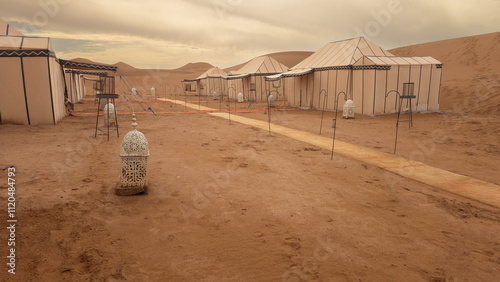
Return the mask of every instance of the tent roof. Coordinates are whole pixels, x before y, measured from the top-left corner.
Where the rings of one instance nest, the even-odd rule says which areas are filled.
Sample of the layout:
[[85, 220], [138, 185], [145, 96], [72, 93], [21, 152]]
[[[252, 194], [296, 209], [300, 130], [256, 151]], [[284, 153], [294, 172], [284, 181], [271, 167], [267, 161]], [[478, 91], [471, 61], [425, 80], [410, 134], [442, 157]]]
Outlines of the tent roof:
[[5, 50], [46, 50], [53, 51], [52, 44], [50, 38], [46, 37], [34, 37], [16, 36], [12, 36], [0, 36], [0, 49]]
[[333, 42], [329, 43], [293, 67], [293, 69], [297, 69], [312, 68], [316, 69], [352, 65], [362, 57], [365, 56], [392, 56], [394, 55], [370, 41], [362, 37]]
[[4, 21], [0, 19], [0, 36], [10, 35], [19, 36], [23, 36], [23, 34], [9, 24]]
[[257, 57], [251, 60], [236, 72], [238, 74], [245, 74], [264, 75], [268, 75], [280, 73], [288, 71], [288, 67], [281, 63], [276, 60], [268, 55], [263, 56]]
[[227, 80], [231, 80], [243, 78], [249, 77], [252, 74], [231, 74], [233, 75], [224, 76], [223, 78]]
[[108, 74], [107, 72], [103, 71], [90, 71], [86, 70], [70, 69], [66, 69], [65, 72], [66, 73], [80, 74], [91, 75], [107, 76]]
[[265, 77], [265, 80], [268, 81], [273, 81], [278, 80], [282, 78], [289, 77], [295, 77], [305, 75], [313, 72], [314, 70], [311, 68], [306, 68], [302, 69], [293, 69], [287, 72], [286, 72], [279, 74], [268, 76]]
[[416, 65], [437, 64], [441, 64], [441, 62], [429, 56], [423, 57], [403, 57], [389, 56], [391, 57], [383, 56], [366, 56], [360, 59], [353, 65]]
[[213, 67], [208, 70], [195, 79], [193, 80], [198, 80], [206, 78], [219, 78], [227, 75], [228, 74], [221, 69], [217, 67]]

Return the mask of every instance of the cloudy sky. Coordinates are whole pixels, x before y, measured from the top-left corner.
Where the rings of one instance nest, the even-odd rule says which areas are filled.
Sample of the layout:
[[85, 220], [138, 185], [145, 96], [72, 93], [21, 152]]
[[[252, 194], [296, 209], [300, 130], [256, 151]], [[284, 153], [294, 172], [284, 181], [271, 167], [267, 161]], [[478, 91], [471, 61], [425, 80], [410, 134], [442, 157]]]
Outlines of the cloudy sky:
[[360, 36], [365, 36], [386, 49], [445, 39], [500, 31], [500, 0], [293, 0], [171, 0], [167, 1], [153, 0], [0, 0], [0, 17], [27, 35], [46, 36], [53, 38], [54, 47], [59, 58], [70, 59], [81, 57], [104, 63], [126, 62], [139, 68], [176, 68], [191, 62], [207, 62], [220, 67], [227, 67], [241, 63], [263, 54], [284, 51], [315, 51], [329, 42]]

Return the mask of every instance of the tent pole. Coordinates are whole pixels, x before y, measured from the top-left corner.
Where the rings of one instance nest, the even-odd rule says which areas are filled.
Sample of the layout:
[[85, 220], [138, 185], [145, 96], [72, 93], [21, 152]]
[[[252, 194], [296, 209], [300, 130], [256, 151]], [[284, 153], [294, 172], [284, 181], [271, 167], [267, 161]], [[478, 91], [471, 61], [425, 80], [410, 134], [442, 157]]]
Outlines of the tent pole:
[[[321, 97], [321, 95], [324, 91], [324, 99], [322, 113], [321, 119], [320, 128], [319, 134], [321, 135], [322, 130], [322, 126], [324, 115], [325, 107], [327, 100], [328, 93], [327, 92], [325, 89], [322, 89], [320, 92], [319, 97]], [[321, 103], [321, 100], [318, 102]]]
[[283, 83], [283, 110], [286, 111], [286, 100], [287, 98], [286, 93], [286, 89], [285, 84], [286, 86], [286, 82], [285, 78], [280, 78], [282, 83]]
[[351, 65], [350, 78], [350, 95], [349, 97], [352, 101], [353, 99], [353, 69]]
[[230, 104], [229, 93], [230, 89], [228, 89], [228, 94], [227, 92], [228, 100], [228, 110], [229, 120], [229, 124], [231, 124], [231, 111], [230, 106], [231, 102]]
[[341, 91], [342, 92], [337, 93], [336, 97], [336, 101], [334, 125], [334, 132], [332, 140], [333, 140], [332, 142], [331, 159], [332, 161], [333, 159], [334, 147], [336, 134], [336, 130], [337, 126], [336, 127], [337, 122], [338, 108], [338, 101], [339, 95], [343, 93], [344, 95], [344, 99], [347, 100], [347, 95], [345, 92]]
[[402, 104], [402, 100], [400, 97], [399, 102], [399, 104], [397, 120], [396, 127], [395, 141], [394, 148], [394, 154], [396, 154], [397, 143], [398, 135], [398, 128], [400, 116], [401, 108]]

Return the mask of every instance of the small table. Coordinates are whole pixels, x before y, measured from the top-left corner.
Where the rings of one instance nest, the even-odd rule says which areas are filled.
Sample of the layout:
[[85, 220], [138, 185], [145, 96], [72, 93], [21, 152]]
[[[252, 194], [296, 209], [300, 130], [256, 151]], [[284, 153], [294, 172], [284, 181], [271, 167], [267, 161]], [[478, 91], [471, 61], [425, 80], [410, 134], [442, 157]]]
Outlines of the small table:
[[[98, 103], [96, 121], [95, 137], [97, 137], [98, 124], [99, 114], [101, 99], [106, 99], [106, 104], [108, 104], [112, 99], [112, 103], [114, 107], [115, 123], [117, 135], [118, 138], [119, 136], [118, 123], [117, 116], [117, 112], [115, 104], [115, 99], [119, 98], [119, 94], [96, 94], [96, 98], [97, 98], [99, 102]], [[109, 133], [110, 129], [109, 122], [109, 109], [107, 115], [108, 115], [107, 130], [107, 138], [109, 142]]]

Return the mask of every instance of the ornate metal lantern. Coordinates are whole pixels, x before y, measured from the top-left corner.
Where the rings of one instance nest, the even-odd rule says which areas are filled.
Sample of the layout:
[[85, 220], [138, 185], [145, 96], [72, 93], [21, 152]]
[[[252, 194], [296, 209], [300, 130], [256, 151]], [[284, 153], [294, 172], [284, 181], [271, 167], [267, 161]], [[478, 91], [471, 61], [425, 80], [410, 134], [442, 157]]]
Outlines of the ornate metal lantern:
[[134, 129], [126, 134], [123, 139], [120, 150], [121, 167], [120, 184], [116, 189], [116, 195], [132, 195], [147, 192], [148, 180], [148, 159], [149, 155], [148, 142], [144, 134], [136, 129], [137, 124], [135, 121], [135, 114], [133, 114], [133, 121], [132, 125]]

